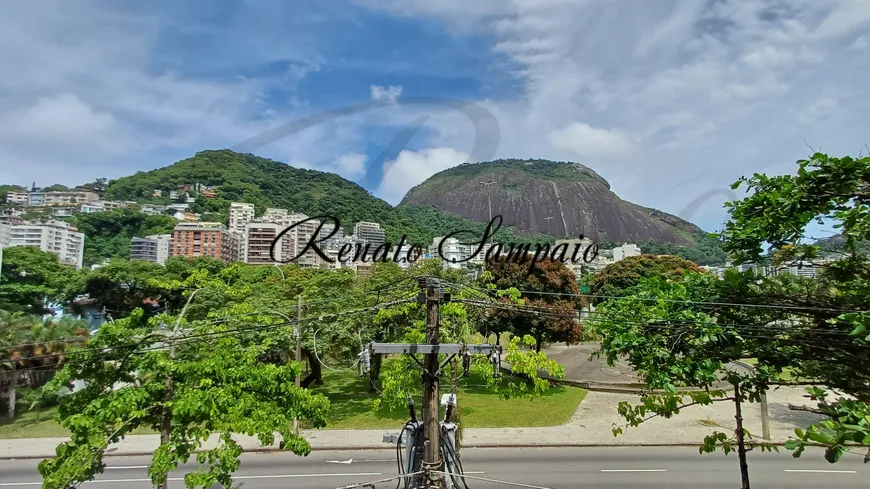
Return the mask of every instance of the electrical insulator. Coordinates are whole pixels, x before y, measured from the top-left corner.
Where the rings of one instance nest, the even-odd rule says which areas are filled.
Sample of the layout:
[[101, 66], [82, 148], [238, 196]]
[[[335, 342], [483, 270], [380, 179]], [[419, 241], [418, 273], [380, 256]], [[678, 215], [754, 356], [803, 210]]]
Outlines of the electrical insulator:
[[493, 374], [493, 378], [500, 378], [500, 357], [498, 353], [494, 351], [491, 355], [490, 359], [494, 369]]
[[363, 357], [364, 367], [366, 374], [370, 372], [371, 366], [371, 361], [370, 354], [369, 350], [364, 350], [363, 353]]
[[471, 356], [470, 352], [466, 351], [465, 352], [462, 359], [463, 376], [468, 376], [470, 367]]

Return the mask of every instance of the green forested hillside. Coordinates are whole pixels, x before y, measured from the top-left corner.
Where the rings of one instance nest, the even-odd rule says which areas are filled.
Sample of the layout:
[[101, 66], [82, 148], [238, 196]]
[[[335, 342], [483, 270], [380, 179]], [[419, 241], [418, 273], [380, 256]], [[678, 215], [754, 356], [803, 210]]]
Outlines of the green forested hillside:
[[[208, 150], [166, 167], [121, 178], [107, 182], [101, 179], [90, 185], [107, 186], [104, 199], [168, 204], [170, 190], [180, 190], [181, 186], [200, 184], [216, 188], [217, 198], [197, 197], [189, 210], [202, 214], [203, 219], [226, 222], [230, 202], [246, 202], [254, 204], [258, 215], [268, 207], [282, 208], [312, 216], [327, 215], [339, 218], [346, 232], [351, 232], [355, 223], [364, 220], [378, 222], [385, 228], [388, 240], [395, 243], [404, 235], [414, 244], [430, 244], [434, 238], [458, 230], [470, 230], [480, 236], [487, 224], [469, 220], [428, 205], [402, 205], [395, 207], [373, 195], [362, 187], [335, 174], [296, 168], [282, 163], [248, 154], [241, 154], [226, 150]], [[85, 233], [85, 264], [94, 264], [115, 256], [128, 256], [131, 237], [170, 232], [176, 221], [168, 216], [145, 216], [133, 208], [73, 217], [71, 221]], [[717, 243], [708, 241], [685, 225], [683, 231], [694, 236], [695, 244], [685, 247], [656, 243], [638, 243], [645, 252], [660, 252], [678, 255], [702, 264], [720, 263], [725, 258]], [[606, 181], [589, 169], [576, 165], [557, 166], [541, 160], [522, 161], [524, 171], [540, 177], [591, 180], [607, 185]], [[551, 242], [558, 237], [533, 234], [519, 234], [512, 228], [506, 226], [496, 235], [495, 242]], [[489, 164], [506, 169], [517, 163], [513, 160], [502, 160], [484, 165], [462, 165], [458, 171], [468, 178]], [[161, 199], [152, 196], [154, 189], [163, 191]], [[602, 243], [602, 248], [608, 247], [610, 243]], [[468, 234], [463, 239], [472, 239]]]
[[70, 223], [77, 227], [85, 236], [84, 262], [86, 266], [99, 263], [108, 258], [118, 257], [129, 258], [132, 237], [143, 237], [148, 235], [170, 233], [177, 222], [172, 216], [150, 216], [143, 214], [134, 208], [125, 208], [100, 213], [84, 214], [77, 214], [70, 219]]
[[[384, 226], [389, 240], [397, 242], [404, 233], [410, 242], [423, 244], [431, 242], [433, 238], [460, 229], [472, 229], [482, 233], [485, 224], [473, 222], [438, 210], [429, 206], [394, 207], [373, 195], [362, 187], [335, 174], [297, 168], [275, 161], [247, 154], [239, 154], [228, 150], [202, 151], [170, 166], [146, 172], [141, 172], [109, 182], [106, 192], [108, 199], [117, 200], [153, 201], [152, 194], [155, 189], [162, 190], [164, 197], [183, 184], [192, 185], [198, 183], [209, 186], [219, 186], [216, 191], [217, 198], [206, 199], [200, 196], [191, 207], [192, 211], [217, 215], [224, 221], [231, 202], [247, 202], [255, 205], [257, 214], [262, 213], [266, 207], [284, 208], [312, 216], [325, 215], [337, 217], [349, 233], [355, 223], [364, 220], [377, 222]], [[541, 236], [512, 237], [509, 227], [499, 233], [500, 238], [535, 242], [545, 238]]]

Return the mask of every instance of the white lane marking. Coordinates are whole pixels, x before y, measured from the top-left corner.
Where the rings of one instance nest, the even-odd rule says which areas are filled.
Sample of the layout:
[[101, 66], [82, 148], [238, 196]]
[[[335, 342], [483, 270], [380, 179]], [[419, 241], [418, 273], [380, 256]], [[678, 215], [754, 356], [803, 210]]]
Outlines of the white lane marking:
[[[239, 476], [233, 476], [233, 479], [264, 479], [287, 478], [305, 478], [328, 477], [350, 477], [373, 476], [384, 475], [381, 473], [376, 473], [370, 472], [368, 473], [334, 473], [312, 474], [287, 474], [265, 475]], [[103, 479], [90, 481], [84, 484], [99, 483], [119, 483], [142, 482], [151, 482], [151, 479], [146, 479]], [[44, 482], [15, 482], [11, 483], [0, 483], [0, 487], [33, 486], [42, 486]], [[178, 477], [170, 477], [168, 481], [182, 481], [185, 479]]]
[[485, 472], [481, 471], [466, 471], [462, 474], [467, 475], [473, 475], [478, 474], [476, 475], [485, 474]]
[[353, 461], [353, 459], [349, 459], [345, 461], [333, 460], [327, 460], [326, 463], [346, 464], [351, 464]]
[[666, 472], [666, 469], [601, 469], [601, 472]]
[[784, 472], [805, 473], [843, 473], [854, 474], [858, 472], [849, 470], [821, 470], [799, 469], [784, 469]]
[[111, 467], [105, 467], [105, 470], [119, 470], [138, 469], [146, 469], [149, 467], [147, 466], [115, 466]]

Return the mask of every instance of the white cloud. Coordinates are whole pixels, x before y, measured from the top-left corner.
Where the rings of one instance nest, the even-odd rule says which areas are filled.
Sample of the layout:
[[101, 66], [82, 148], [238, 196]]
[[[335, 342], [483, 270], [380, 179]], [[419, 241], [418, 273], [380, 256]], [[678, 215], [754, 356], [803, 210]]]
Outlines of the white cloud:
[[630, 157], [636, 152], [635, 142], [626, 135], [618, 131], [614, 131], [593, 127], [586, 123], [576, 122], [564, 128], [550, 133], [550, 140], [555, 148], [569, 151], [577, 156], [580, 163], [589, 164], [603, 163]]
[[[855, 53], [867, 49], [870, 13], [865, 0], [744, 0], [637, 2], [630, 9], [608, 2], [561, 0], [382, 0], [353, 0], [372, 9], [438, 22], [451, 34], [492, 40], [487, 66], [480, 70], [480, 86], [492, 85], [492, 78], [512, 79], [512, 88], [486, 99], [465, 94], [498, 121], [478, 135], [466, 116], [448, 107], [402, 106], [402, 85], [370, 85], [371, 100], [397, 102], [393, 106], [320, 124], [251, 151], [357, 179], [366, 163], [359, 150], [372, 142], [365, 127], [401, 127], [427, 113], [425, 140], [414, 145], [433, 149], [402, 152], [389, 166], [378, 193], [393, 202], [432, 173], [467, 160], [506, 157], [580, 160], [609, 180], [620, 197], [677, 213], [699, 193], [729, 185], [737, 176], [757, 171], [794, 172], [793, 161], [806, 155], [803, 139], [834, 154], [856, 153], [866, 141], [866, 117], [870, 104], [864, 92], [870, 84], [870, 58]], [[286, 2], [269, 2], [262, 7], [231, 6], [212, 17], [199, 1], [169, 3], [145, 14], [131, 5], [84, 0], [77, 2], [11, 2], [0, 18], [0, 160], [16, 167], [4, 176], [28, 185], [34, 176], [72, 185], [97, 176], [113, 177], [158, 167], [206, 148], [228, 147], [280, 124], [320, 111], [316, 95], [292, 88], [311, 73], [329, 74], [332, 60], [313, 34], [322, 24], [354, 14], [328, 2], [317, 3], [329, 16]], [[712, 207], [694, 216], [702, 224], [720, 225], [724, 214]], [[398, 59], [399, 74], [414, 74], [422, 60]], [[274, 87], [284, 87], [284, 100], [271, 99]], [[267, 75], [253, 75], [274, 66], [281, 67]]]
[[387, 87], [376, 85], [370, 85], [371, 99], [375, 101], [386, 101], [391, 103], [395, 103], [401, 95], [403, 90], [402, 86], [392, 86]]
[[93, 107], [85, 103], [75, 95], [68, 93], [62, 93], [55, 96], [38, 98], [34, 104], [17, 114], [13, 114], [4, 125], [14, 136], [44, 142], [78, 142], [88, 145], [96, 143], [102, 138], [107, 137], [109, 132], [117, 125], [115, 119], [111, 114], [96, 111]]
[[356, 180], [364, 174], [366, 157], [364, 154], [352, 153], [347, 153], [340, 156], [335, 160], [334, 165], [338, 174], [350, 180]]
[[[870, 107], [861, 87], [870, 85], [870, 59], [853, 55], [867, 43], [859, 34], [870, 29], [870, 11], [865, 0], [793, 1], [744, 0], [636, 2], [630, 10], [611, 3], [558, 0], [479, 2], [470, 10], [460, 1], [399, 0], [367, 4], [398, 14], [433, 19], [460, 33], [474, 26], [495, 38], [493, 49], [510, 61], [498, 60], [498, 67], [512, 66], [511, 74], [524, 85], [521, 99], [486, 102], [502, 128], [497, 157], [581, 158], [609, 180], [622, 198], [677, 213], [702, 192], [726, 187], [739, 176], [762, 169], [774, 173], [794, 172], [794, 161], [807, 155], [803, 140], [818, 140], [834, 154], [856, 153], [867, 137], [862, 116]], [[439, 132], [432, 146], [470, 148], [469, 138], [458, 133], [459, 115], [432, 118]], [[712, 229], [721, 224], [725, 212], [710, 206], [692, 218]], [[632, 147], [639, 158], [626, 157]]]
[[394, 204], [401, 200], [410, 188], [439, 172], [453, 167], [467, 161], [468, 155], [450, 148], [432, 148], [419, 151], [401, 151], [396, 160], [385, 163], [384, 168], [384, 177], [376, 193], [380, 197]]
[[301, 169], [305, 169], [310, 170], [315, 169], [313, 165], [309, 162], [305, 160], [295, 159], [291, 159], [286, 163], [290, 166]]

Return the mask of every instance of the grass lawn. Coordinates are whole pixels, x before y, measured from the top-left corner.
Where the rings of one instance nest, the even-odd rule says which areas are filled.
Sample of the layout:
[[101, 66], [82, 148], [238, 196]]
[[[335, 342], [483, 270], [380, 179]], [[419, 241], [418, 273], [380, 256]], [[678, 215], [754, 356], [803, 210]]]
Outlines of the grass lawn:
[[[461, 381], [457, 392], [463, 426], [472, 428], [493, 427], [532, 427], [561, 425], [569, 420], [588, 391], [572, 387], [551, 388], [544, 396], [531, 400], [521, 399], [503, 400], [497, 395], [475, 385], [483, 382], [471, 376], [467, 382]], [[373, 402], [378, 395], [369, 393], [367, 381], [358, 377], [354, 372], [347, 373], [324, 371], [324, 385], [313, 390], [327, 396], [332, 401], [326, 429], [397, 429], [407, 420], [408, 414], [405, 409], [391, 413], [384, 409], [375, 412]], [[418, 418], [421, 414], [418, 399]], [[442, 393], [446, 392], [442, 381]]]
[[[57, 409], [56, 407], [46, 408], [47, 409], [27, 411], [21, 409], [15, 419], [11, 421], [7, 416], [0, 417], [0, 439], [32, 438], [51, 437], [65, 437], [69, 436], [69, 432], [54, 421]], [[155, 432], [147, 429], [137, 429], [132, 434], [150, 434]]]
[[[461, 413], [461, 421], [464, 427], [532, 427], [561, 425], [568, 421], [586, 394], [585, 390], [572, 387], [559, 387], [550, 389], [546, 394], [533, 400], [515, 399], [506, 401], [478, 386], [482, 381], [473, 377], [459, 382], [458, 397]], [[324, 370], [324, 385], [311, 390], [327, 396], [331, 402], [326, 429], [398, 429], [407, 419], [408, 414], [405, 409], [391, 413], [384, 409], [375, 412], [373, 402], [378, 395], [369, 393], [367, 381], [357, 376], [355, 372], [336, 372]], [[12, 421], [4, 417], [0, 418], [0, 439], [47, 437], [67, 437], [69, 433], [54, 421], [56, 407], [40, 410], [24, 411]], [[155, 432], [145, 429], [138, 429], [132, 434], [150, 434]], [[421, 417], [421, 410], [418, 404], [417, 413]], [[442, 381], [442, 394], [446, 390]]]

